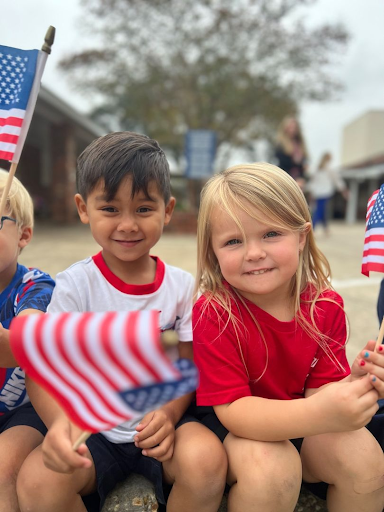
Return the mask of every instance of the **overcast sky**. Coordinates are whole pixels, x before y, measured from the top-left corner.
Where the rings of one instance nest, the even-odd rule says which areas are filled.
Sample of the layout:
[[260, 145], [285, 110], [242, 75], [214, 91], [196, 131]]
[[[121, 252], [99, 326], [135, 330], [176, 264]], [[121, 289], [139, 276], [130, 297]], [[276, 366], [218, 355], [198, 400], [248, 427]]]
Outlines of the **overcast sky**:
[[[384, 0], [318, 0], [316, 4], [309, 9], [311, 23], [331, 22], [342, 21], [352, 35], [346, 54], [339, 56], [336, 76], [344, 83], [345, 89], [337, 102], [327, 103], [310, 103], [303, 105], [300, 117], [307, 141], [312, 163], [316, 163], [323, 151], [332, 151], [336, 165], [340, 160], [342, 133], [343, 127], [369, 110], [384, 110]], [[79, 0], [0, 0], [0, 44], [28, 49], [41, 47], [47, 28], [51, 25], [56, 27], [56, 37], [51, 56], [48, 59], [42, 82], [45, 86], [80, 110], [85, 111], [90, 105], [84, 97], [74, 93], [67, 80], [57, 69], [57, 62], [67, 53], [86, 44], [81, 28], [81, 16], [84, 12], [79, 5]]]

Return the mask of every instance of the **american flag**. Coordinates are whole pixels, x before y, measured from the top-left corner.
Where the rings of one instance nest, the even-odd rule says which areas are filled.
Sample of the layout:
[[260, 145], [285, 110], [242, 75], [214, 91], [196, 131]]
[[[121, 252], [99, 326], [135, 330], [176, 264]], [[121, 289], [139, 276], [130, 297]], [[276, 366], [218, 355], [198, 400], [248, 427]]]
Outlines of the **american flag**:
[[[27, 131], [29, 127], [29, 122], [25, 121], [27, 114], [27, 108], [35, 78], [37, 78], [40, 85], [41, 74], [38, 78], [36, 73], [38, 57], [40, 52], [37, 50], [23, 50], [0, 45], [0, 158], [9, 161], [19, 161], [14, 159], [17, 146], [19, 140], [22, 145], [25, 140], [21, 140], [22, 129]], [[34, 103], [31, 108], [34, 109]], [[28, 126], [24, 126], [27, 122]]]
[[90, 432], [107, 430], [128, 420], [140, 417], [145, 413], [196, 389], [197, 385], [197, 371], [193, 363], [186, 359], [181, 359], [174, 364], [168, 359], [161, 345], [157, 311], [133, 311], [129, 312], [81, 313], [60, 313], [20, 316], [13, 319], [10, 328], [10, 344], [15, 358], [28, 375], [51, 394], [61, 405], [71, 420], [81, 428]]
[[367, 204], [366, 227], [362, 265], [361, 273], [369, 277], [369, 271], [384, 272], [384, 185], [382, 185], [379, 190], [376, 190], [369, 199]]

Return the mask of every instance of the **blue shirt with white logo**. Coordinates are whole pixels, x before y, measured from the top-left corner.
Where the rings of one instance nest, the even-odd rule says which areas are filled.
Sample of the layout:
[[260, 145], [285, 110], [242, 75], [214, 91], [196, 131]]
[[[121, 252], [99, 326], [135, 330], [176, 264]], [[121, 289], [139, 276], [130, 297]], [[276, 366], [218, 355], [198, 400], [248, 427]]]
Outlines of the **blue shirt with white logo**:
[[[35, 268], [29, 269], [19, 264], [18, 263], [16, 272], [11, 282], [7, 287], [0, 295], [0, 322], [4, 328], [8, 329], [13, 318], [26, 309], [35, 309], [45, 312], [50, 301], [55, 284], [53, 279], [47, 274]], [[29, 400], [26, 394], [25, 383], [25, 376], [24, 372], [20, 367], [14, 368], [0, 368], [0, 415], [16, 408]]]

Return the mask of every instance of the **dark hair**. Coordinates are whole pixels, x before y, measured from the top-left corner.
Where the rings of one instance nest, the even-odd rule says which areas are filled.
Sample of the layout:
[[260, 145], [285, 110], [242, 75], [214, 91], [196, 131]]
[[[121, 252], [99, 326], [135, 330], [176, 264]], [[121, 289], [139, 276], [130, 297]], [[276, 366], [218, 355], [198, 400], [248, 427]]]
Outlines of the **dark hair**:
[[163, 151], [157, 142], [144, 135], [133, 132], [124, 132], [114, 132], [101, 137], [95, 140], [82, 152], [77, 161], [76, 182], [78, 191], [85, 201], [100, 180], [103, 180], [107, 201], [113, 199], [122, 180], [128, 176], [132, 177], [132, 198], [137, 192], [143, 191], [148, 198], [148, 186], [151, 181], [155, 181], [159, 191], [162, 195], [167, 205], [171, 196], [169, 164]]

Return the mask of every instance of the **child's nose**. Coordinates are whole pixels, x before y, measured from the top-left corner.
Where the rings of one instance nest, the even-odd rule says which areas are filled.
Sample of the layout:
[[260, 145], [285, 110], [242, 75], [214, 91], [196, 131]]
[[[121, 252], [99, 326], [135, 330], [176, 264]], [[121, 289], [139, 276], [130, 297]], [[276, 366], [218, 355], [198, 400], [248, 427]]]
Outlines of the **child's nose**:
[[120, 231], [137, 231], [138, 229], [137, 223], [134, 217], [134, 216], [129, 215], [125, 215], [120, 218], [120, 220], [117, 228], [119, 232]]
[[258, 260], [266, 257], [266, 253], [261, 243], [255, 242], [248, 242], [246, 245], [246, 260], [249, 261], [256, 261]]

